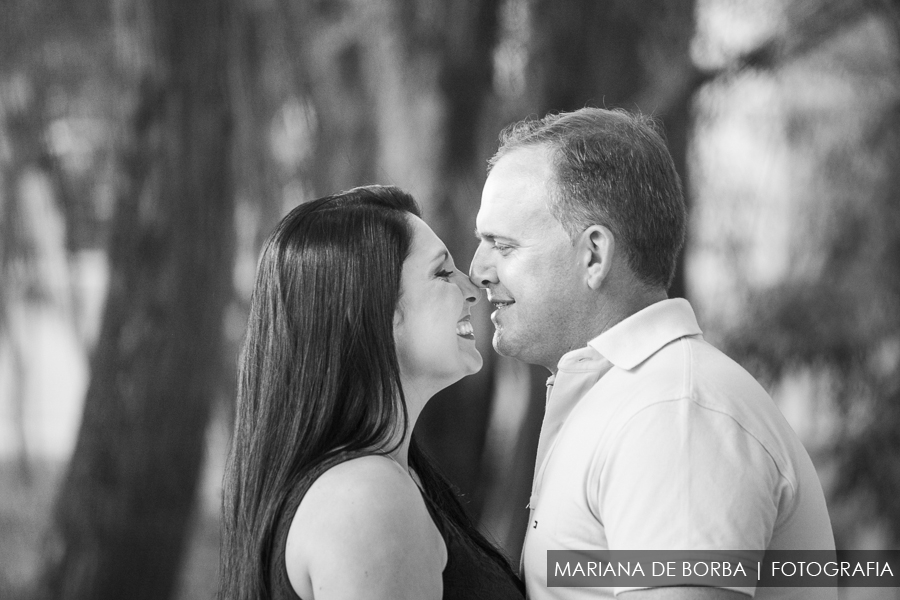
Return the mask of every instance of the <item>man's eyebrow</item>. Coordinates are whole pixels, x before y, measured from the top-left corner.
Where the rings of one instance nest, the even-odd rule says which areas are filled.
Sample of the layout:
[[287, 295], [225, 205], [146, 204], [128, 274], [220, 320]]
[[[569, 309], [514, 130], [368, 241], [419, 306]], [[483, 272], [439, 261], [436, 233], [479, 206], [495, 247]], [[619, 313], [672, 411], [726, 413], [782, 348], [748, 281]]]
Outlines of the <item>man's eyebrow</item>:
[[475, 228], [474, 233], [477, 240], [481, 241], [482, 240], [490, 242], [494, 242], [498, 241], [514, 243], [516, 241], [511, 238], [501, 235], [495, 233], [487, 232], [480, 232]]
[[475, 228], [474, 233], [476, 239], [483, 240], [493, 241], [496, 239], [510, 239], [498, 234], [489, 232], [481, 232]]

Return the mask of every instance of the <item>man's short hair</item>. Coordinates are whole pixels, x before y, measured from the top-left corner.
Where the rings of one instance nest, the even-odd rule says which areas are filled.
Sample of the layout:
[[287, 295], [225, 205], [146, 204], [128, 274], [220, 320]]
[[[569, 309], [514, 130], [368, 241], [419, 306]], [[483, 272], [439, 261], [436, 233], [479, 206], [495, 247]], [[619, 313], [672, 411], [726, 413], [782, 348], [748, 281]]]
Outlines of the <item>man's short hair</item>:
[[541, 119], [526, 119], [508, 127], [500, 134], [500, 147], [489, 162], [489, 169], [506, 154], [520, 147], [544, 146], [550, 150], [555, 179], [548, 207], [573, 240], [591, 225], [600, 224], [611, 230], [631, 269], [641, 281], [651, 286], [669, 287], [673, 280], [677, 256], [684, 243], [686, 212], [681, 183], [663, 138], [651, 117], [619, 110], [584, 108], [574, 112], [548, 115]]

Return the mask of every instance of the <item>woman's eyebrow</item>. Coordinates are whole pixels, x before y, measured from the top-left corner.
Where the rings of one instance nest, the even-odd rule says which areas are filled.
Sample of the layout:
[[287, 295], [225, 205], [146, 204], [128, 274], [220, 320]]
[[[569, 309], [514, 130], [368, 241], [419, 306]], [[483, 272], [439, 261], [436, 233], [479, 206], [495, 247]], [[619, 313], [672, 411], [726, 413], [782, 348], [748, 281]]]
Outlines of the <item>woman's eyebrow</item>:
[[450, 257], [448, 250], [444, 249], [435, 255], [435, 257], [430, 261], [429, 265], [441, 264], [447, 261]]

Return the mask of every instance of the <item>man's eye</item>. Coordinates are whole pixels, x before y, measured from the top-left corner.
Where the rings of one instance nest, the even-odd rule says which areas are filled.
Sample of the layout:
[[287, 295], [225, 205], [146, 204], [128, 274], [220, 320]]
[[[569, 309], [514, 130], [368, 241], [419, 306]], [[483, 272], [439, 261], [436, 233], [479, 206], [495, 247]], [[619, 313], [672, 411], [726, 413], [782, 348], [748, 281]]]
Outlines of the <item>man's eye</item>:
[[512, 246], [502, 244], [495, 242], [494, 241], [493, 248], [494, 249], [500, 252], [501, 254], [505, 254], [509, 252], [512, 248]]
[[439, 278], [447, 280], [453, 275], [453, 271], [451, 270], [439, 270], [435, 275]]

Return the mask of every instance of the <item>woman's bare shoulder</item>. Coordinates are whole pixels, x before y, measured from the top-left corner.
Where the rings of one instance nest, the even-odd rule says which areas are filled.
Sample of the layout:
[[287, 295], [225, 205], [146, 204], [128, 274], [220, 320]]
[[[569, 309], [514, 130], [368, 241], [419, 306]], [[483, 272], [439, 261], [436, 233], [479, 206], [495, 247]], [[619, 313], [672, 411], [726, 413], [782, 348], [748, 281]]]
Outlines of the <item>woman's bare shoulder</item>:
[[336, 493], [349, 493], [355, 496], [369, 495], [376, 501], [386, 494], [390, 496], [396, 493], [419, 493], [413, 481], [398, 463], [386, 456], [376, 455], [366, 455], [345, 461], [327, 470], [315, 481], [304, 499], [311, 498], [316, 501], [318, 496]]
[[367, 596], [371, 598], [388, 597], [440, 597], [441, 574], [446, 561], [446, 547], [429, 514], [418, 488], [401, 466], [385, 456], [370, 455], [349, 460], [326, 471], [312, 485], [295, 513], [287, 539], [286, 560], [289, 579], [303, 600]]

